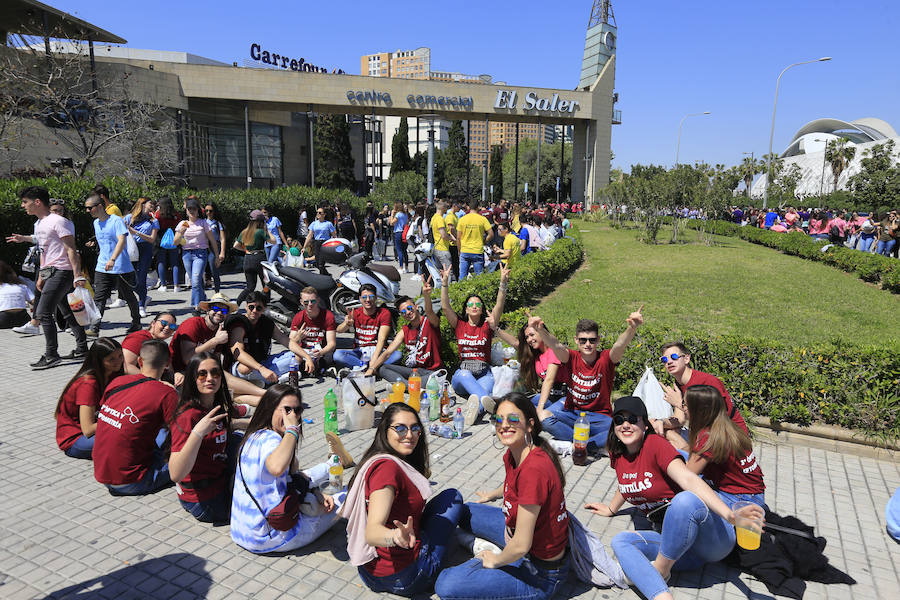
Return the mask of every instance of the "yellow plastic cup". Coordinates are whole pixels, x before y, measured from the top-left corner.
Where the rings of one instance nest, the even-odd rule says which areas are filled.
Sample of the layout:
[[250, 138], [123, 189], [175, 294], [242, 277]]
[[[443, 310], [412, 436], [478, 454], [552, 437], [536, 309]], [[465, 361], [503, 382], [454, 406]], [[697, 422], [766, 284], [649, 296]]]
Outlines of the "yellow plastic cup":
[[762, 527], [762, 519], [757, 516], [756, 512], [760, 508], [756, 503], [745, 501], [738, 501], [731, 506], [735, 516], [736, 542], [742, 548], [748, 550], [755, 550], [760, 547]]

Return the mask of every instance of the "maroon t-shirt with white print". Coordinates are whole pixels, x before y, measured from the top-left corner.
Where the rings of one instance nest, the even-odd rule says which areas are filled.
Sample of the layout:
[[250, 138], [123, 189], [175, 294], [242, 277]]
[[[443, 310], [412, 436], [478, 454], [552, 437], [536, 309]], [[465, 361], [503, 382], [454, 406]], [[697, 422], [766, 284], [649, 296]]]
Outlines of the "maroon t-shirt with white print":
[[646, 514], [674, 497], [681, 488], [667, 475], [667, 469], [672, 460], [683, 460], [683, 458], [671, 444], [659, 435], [650, 433], [645, 436], [643, 444], [639, 452], [633, 456], [623, 455], [610, 457], [611, 464], [615, 470], [618, 482], [618, 488], [625, 500]]

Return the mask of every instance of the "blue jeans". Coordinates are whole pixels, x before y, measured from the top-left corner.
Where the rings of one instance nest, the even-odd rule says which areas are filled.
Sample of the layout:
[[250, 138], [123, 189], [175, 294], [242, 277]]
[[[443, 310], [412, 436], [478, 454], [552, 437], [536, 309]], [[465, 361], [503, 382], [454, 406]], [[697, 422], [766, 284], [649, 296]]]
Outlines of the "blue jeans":
[[139, 253], [139, 260], [134, 264], [136, 280], [136, 286], [135, 290], [137, 294], [140, 307], [146, 307], [147, 303], [147, 277], [150, 265], [152, 261], [154, 248], [152, 244], [145, 242], [138, 242], [137, 245]]
[[[540, 600], [551, 598], [567, 578], [569, 569], [568, 555], [556, 569], [548, 569], [527, 556], [499, 569], [485, 569], [480, 559], [474, 558], [459, 566], [443, 570], [435, 585], [436, 594], [442, 599], [488, 599], [492, 598]], [[500, 507], [468, 502], [463, 508], [463, 515], [460, 521], [460, 527], [483, 539], [487, 539], [501, 548], [505, 546], [504, 536], [505, 518]]]
[[482, 273], [484, 268], [484, 255], [480, 253], [467, 253], [461, 252], [459, 260], [459, 281], [465, 279], [471, 266], [475, 274], [477, 275]]
[[[357, 348], [352, 349], [338, 349], [334, 351], [333, 357], [333, 361], [338, 368], [350, 368], [366, 366], [370, 363], [363, 360], [361, 350]], [[398, 351], [394, 351], [387, 360], [382, 364], [396, 364], [402, 357], [402, 353]]]
[[199, 521], [209, 523], [222, 523], [227, 521], [230, 513], [231, 499], [227, 491], [223, 490], [220, 494], [210, 499], [198, 502], [190, 502], [179, 499], [180, 504], [185, 510]]
[[[273, 371], [279, 377], [289, 372], [291, 363], [294, 356], [293, 352], [288, 350], [276, 355], [273, 355], [262, 361], [259, 361], [261, 365]], [[269, 385], [263, 378], [257, 370], [244, 374], [238, 371], [239, 364], [236, 360], [231, 369], [232, 374], [239, 378], [254, 382], [264, 387]]]
[[[467, 398], [474, 393], [480, 398], [483, 396], [490, 396], [494, 385], [494, 380], [492, 372], [489, 368], [485, 374], [476, 379], [473, 373], [465, 369], [458, 369], [453, 375], [451, 379], [451, 384], [457, 395]], [[484, 407], [480, 405], [479, 415], [484, 412]]]
[[[557, 440], [573, 441], [574, 426], [580, 415], [581, 411], [564, 409], [566, 400], [562, 399], [544, 408], [553, 414], [542, 421], [543, 430]], [[605, 447], [612, 418], [605, 414], [588, 411], [584, 411], [590, 424], [590, 433], [587, 448], [589, 452], [595, 453]]]
[[682, 491], [673, 498], [664, 517], [662, 534], [652, 531], [627, 531], [620, 533], [613, 538], [611, 545], [624, 572], [646, 598], [651, 599], [668, 590], [668, 586], [651, 563], [659, 554], [675, 561], [673, 571], [695, 570], [707, 563], [719, 561], [730, 553], [735, 543], [735, 531], [733, 526], [710, 510], [699, 497], [690, 492]]
[[861, 233], [859, 242], [858, 243], [858, 250], [867, 253], [875, 237], [875, 233]]
[[752, 502], [763, 508], [764, 512], [769, 509], [765, 503], [764, 493], [752, 494], [732, 494], [718, 490], [715, 490], [717, 494], [730, 509], [734, 503], [740, 501], [747, 501]]
[[876, 253], [886, 257], [889, 257], [893, 248], [896, 243], [896, 240], [890, 240], [888, 241], [878, 241], [876, 248]]
[[274, 245], [265, 244], [266, 260], [269, 262], [277, 262], [278, 258], [281, 248], [281, 244], [272, 244]]
[[203, 276], [205, 269], [207, 257], [207, 249], [202, 248], [198, 249], [184, 249], [182, 256], [186, 277], [191, 285], [191, 306], [196, 309], [199, 303], [206, 299], [203, 286]]
[[359, 574], [364, 583], [374, 592], [387, 592], [407, 597], [430, 590], [441, 568], [441, 564], [447, 552], [449, 545], [455, 543], [453, 533], [457, 526], [463, 511], [462, 495], [456, 489], [445, 489], [427, 502], [423, 513], [420, 530], [421, 543], [417, 560], [396, 574], [379, 577], [373, 576], [362, 566], [358, 567]]
[[209, 251], [207, 258], [207, 262], [212, 276], [214, 288], [214, 292], [219, 292], [221, 288], [220, 268], [215, 265], [215, 261], [218, 256], [213, 253]]
[[94, 436], [86, 437], [82, 434], [69, 449], [65, 451], [66, 456], [82, 459], [91, 459], [95, 438]]
[[137, 482], [129, 484], [119, 485], [107, 485], [110, 494], [114, 496], [133, 496], [149, 494], [168, 486], [172, 483], [169, 472], [168, 461], [161, 448], [156, 448], [154, 451], [153, 460], [148, 470], [143, 478]]
[[166, 281], [165, 277], [167, 268], [171, 266], [172, 272], [172, 285], [181, 285], [181, 269], [179, 261], [180, 246], [172, 249], [167, 249], [160, 247], [157, 251], [157, 273], [162, 286], [166, 286]]
[[408, 263], [407, 250], [407, 243], [402, 241], [402, 232], [394, 232], [393, 236], [395, 253], [398, 264], [405, 269]]

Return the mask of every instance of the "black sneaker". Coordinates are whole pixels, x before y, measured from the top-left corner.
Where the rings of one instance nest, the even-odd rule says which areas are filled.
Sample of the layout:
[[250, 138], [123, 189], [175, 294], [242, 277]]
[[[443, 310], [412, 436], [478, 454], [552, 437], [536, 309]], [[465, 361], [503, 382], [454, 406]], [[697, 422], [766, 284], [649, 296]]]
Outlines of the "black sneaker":
[[60, 357], [54, 357], [48, 358], [42, 355], [40, 359], [35, 362], [30, 364], [33, 370], [42, 370], [51, 368], [60, 365], [62, 361]]
[[139, 331], [143, 329], [142, 324], [138, 321], [134, 323], [126, 330], [126, 335], [129, 334]]
[[85, 358], [88, 353], [86, 349], [80, 350], [76, 349], [68, 354], [61, 356], [61, 360], [81, 360]]

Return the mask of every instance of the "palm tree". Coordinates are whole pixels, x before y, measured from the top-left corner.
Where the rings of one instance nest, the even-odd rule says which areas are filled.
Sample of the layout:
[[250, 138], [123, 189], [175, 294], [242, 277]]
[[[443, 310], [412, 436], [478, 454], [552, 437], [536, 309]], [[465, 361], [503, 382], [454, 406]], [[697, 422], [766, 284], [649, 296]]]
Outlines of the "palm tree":
[[833, 192], [836, 191], [840, 174], [843, 172], [854, 157], [856, 152], [856, 145], [848, 144], [846, 139], [840, 138], [827, 142], [825, 153], [825, 160], [830, 164], [834, 179], [833, 188]]
[[747, 198], [750, 198], [751, 185], [756, 174], [762, 172], [764, 166], [762, 162], [752, 156], [744, 158], [739, 168], [740, 169], [741, 177], [745, 185]]

